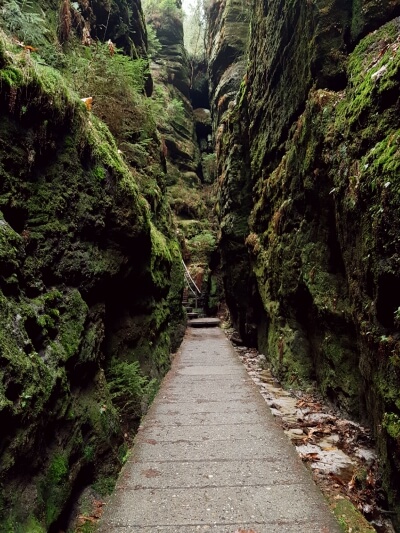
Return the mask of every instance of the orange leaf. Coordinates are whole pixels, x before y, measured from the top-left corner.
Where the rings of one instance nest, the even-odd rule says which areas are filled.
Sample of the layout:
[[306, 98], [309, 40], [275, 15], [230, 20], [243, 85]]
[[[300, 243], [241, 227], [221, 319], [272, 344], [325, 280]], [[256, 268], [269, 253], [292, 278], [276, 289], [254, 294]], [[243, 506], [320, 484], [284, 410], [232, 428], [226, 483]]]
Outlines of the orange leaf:
[[[88, 110], [90, 111], [92, 107], [93, 99], [93, 97], [86, 97], [88, 98], [83, 98], [81, 99], [85, 104]], [[102, 407], [105, 408], [105, 406]]]

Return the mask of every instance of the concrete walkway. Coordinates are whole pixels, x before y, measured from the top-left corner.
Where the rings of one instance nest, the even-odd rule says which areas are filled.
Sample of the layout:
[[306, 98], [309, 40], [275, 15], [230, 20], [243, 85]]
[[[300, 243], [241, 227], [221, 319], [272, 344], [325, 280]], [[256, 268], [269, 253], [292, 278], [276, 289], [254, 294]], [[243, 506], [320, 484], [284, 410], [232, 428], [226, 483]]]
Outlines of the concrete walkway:
[[256, 533], [339, 533], [339, 528], [324, 500], [282, 429], [278, 427], [266, 404], [240, 362], [225, 335], [219, 328], [201, 329], [188, 328], [183, 344], [177, 357], [140, 429], [131, 455], [121, 474], [114, 496], [106, 507], [98, 533], [191, 533], [207, 531], [218, 533], [231, 533], [252, 530]]

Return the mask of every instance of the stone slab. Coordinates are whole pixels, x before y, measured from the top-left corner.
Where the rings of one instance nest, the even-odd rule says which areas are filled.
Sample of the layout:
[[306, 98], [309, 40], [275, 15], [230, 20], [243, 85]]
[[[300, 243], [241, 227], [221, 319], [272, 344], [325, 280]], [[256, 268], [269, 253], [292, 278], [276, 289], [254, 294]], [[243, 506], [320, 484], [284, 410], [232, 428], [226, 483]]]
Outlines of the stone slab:
[[234, 533], [241, 529], [246, 531], [252, 530], [256, 533], [329, 533], [329, 530], [325, 523], [313, 520], [311, 521], [295, 521], [293, 524], [286, 521], [271, 522], [255, 523], [244, 522], [246, 523], [216, 524], [200, 524], [192, 526], [184, 526], [176, 524], [169, 526], [152, 526], [148, 527], [138, 526], [130, 526], [118, 527], [108, 526], [107, 533]]
[[301, 472], [302, 465], [293, 465], [284, 460], [278, 458], [262, 459], [198, 461], [141, 461], [136, 457], [132, 459], [135, 463], [135, 468], [122, 470], [118, 485], [121, 490], [129, 488], [176, 488], [195, 487], [200, 488], [229, 486], [233, 487], [266, 486], [282, 484], [296, 484], [302, 479]]
[[[252, 424], [245, 424], [228, 424], [209, 426], [200, 425], [191, 427], [191, 441], [198, 441], [211, 440], [220, 441], [224, 441], [234, 439], [260, 439], [265, 438], [265, 424], [256, 423]], [[167, 426], [163, 426], [156, 422], [153, 424], [149, 424], [139, 431], [137, 436], [135, 442], [139, 443], [144, 439], [153, 439], [159, 442], [173, 442], [187, 439], [187, 428], [182, 426], [176, 427], [171, 431], [171, 427]], [[279, 428], [278, 430], [280, 435], [284, 438]]]
[[138, 444], [142, 444], [135, 453], [135, 457], [139, 460], [154, 461], [162, 461], [166, 457], [171, 461], [204, 460], [205, 457], [208, 460], [244, 460], [250, 457], [260, 459], [274, 460], [274, 456], [279, 453], [282, 447], [282, 443], [286, 443], [287, 437], [283, 435], [282, 440], [277, 441], [267, 436], [257, 439], [233, 439], [229, 446], [223, 444], [227, 441], [215, 440], [194, 441], [190, 436], [186, 435], [186, 439], [169, 442], [143, 438]]
[[175, 524], [195, 526], [202, 523], [211, 524], [258, 522], [256, 523], [285, 521], [290, 522], [300, 521], [310, 522], [314, 520], [323, 521], [326, 511], [321, 502], [314, 498], [307, 491], [304, 485], [289, 485], [250, 487], [218, 487], [174, 489], [165, 488], [149, 489], [124, 489], [116, 492], [113, 513], [106, 518], [108, 525], [121, 527], [128, 526], [170, 526]]
[[220, 324], [220, 319], [216, 318], [194, 318], [190, 320], [188, 320], [188, 326], [192, 328], [203, 328], [218, 327]]
[[157, 411], [157, 415], [175, 415], [180, 414], [184, 415], [202, 413], [230, 413], [234, 412], [236, 413], [247, 412], [250, 410], [259, 410], [260, 408], [248, 399], [242, 399], [229, 401], [225, 400], [206, 402], [179, 402], [179, 401], [164, 403], [159, 405]]

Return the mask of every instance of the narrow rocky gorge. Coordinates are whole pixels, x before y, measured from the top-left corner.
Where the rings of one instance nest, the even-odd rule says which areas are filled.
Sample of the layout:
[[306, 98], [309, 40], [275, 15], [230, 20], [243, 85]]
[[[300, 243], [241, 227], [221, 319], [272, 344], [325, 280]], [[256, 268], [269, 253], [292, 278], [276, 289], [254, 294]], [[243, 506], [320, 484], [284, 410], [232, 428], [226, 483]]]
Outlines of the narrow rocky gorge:
[[5, 0], [0, 6], [0, 417], [0, 439], [0, 531], [26, 533], [58, 532], [72, 525], [76, 501], [86, 495], [90, 501], [111, 489], [140, 420], [146, 411], [182, 337], [186, 318], [181, 304], [184, 285], [182, 258], [203, 292], [205, 313], [214, 314], [225, 309], [240, 341], [264, 354], [266, 364], [288, 389], [316, 387], [326, 401], [372, 429], [379, 457], [383, 506], [400, 528], [400, 314], [399, 243], [400, 153], [399, 114], [400, 0], [372, 0], [209, 0], [201, 2], [204, 37], [201, 54], [185, 51], [181, 0], [33, 1]]

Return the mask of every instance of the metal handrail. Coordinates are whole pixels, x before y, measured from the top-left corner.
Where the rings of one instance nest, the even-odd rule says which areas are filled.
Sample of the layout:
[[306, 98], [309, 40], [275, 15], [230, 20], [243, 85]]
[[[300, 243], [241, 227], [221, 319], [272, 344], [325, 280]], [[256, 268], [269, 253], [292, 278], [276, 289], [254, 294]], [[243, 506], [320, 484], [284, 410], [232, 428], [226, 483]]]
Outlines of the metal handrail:
[[194, 295], [195, 293], [193, 289], [190, 284], [194, 287], [199, 295], [201, 295], [201, 291], [200, 290], [197, 286], [195, 282], [191, 276], [183, 260], [182, 259], [182, 263], [184, 267], [185, 271], [185, 278], [187, 282], [189, 287], [193, 293]]

